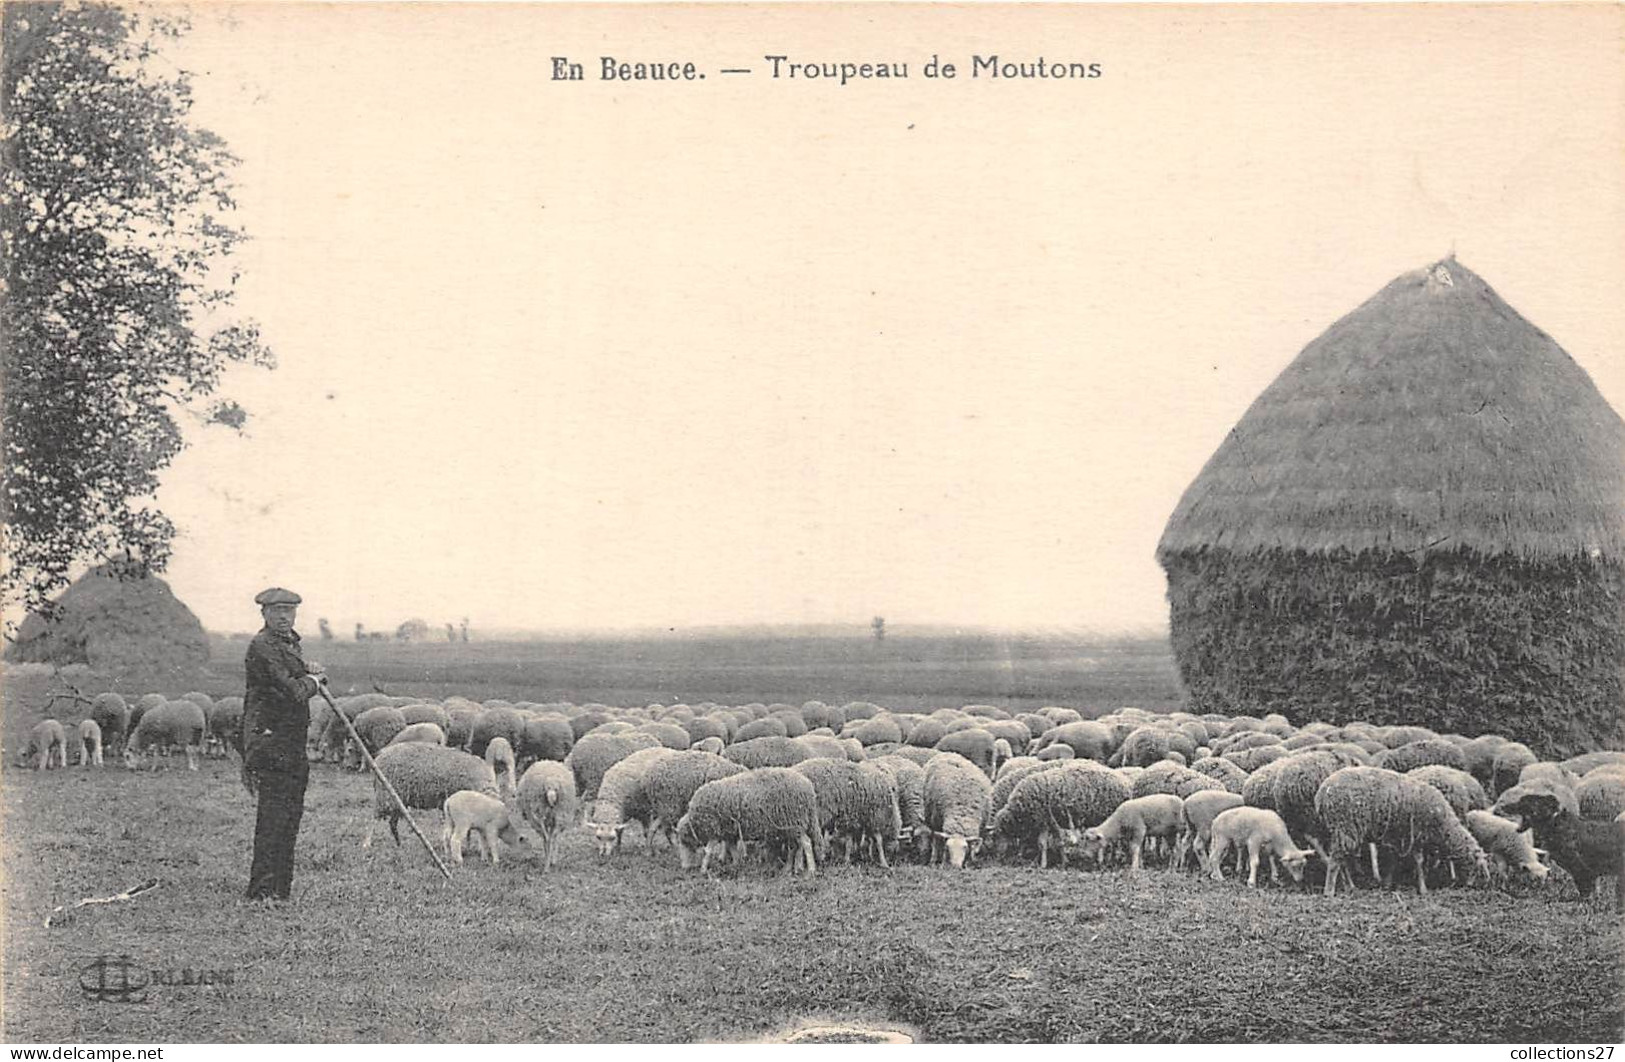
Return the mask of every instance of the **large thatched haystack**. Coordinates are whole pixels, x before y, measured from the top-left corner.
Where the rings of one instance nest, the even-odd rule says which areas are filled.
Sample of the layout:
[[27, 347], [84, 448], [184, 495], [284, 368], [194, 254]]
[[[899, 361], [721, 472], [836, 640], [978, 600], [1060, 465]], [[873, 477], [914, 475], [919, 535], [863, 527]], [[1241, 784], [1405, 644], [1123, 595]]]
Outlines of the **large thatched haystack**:
[[164, 580], [151, 576], [121, 580], [98, 567], [77, 580], [57, 600], [57, 614], [48, 620], [37, 614], [28, 616], [20, 627], [15, 643], [7, 647], [6, 659], [21, 662], [46, 662], [58, 665], [83, 664], [111, 677], [179, 678], [196, 674], [208, 662], [208, 639], [198, 618], [174, 595]]
[[1625, 425], [1571, 358], [1453, 258], [1398, 278], [1307, 346], [1251, 406], [1182, 497], [1157, 549], [1168, 578], [1173, 648], [1197, 710], [1282, 711], [1299, 720], [1410, 722], [1471, 734], [1495, 730], [1551, 754], [1625, 745], [1621, 719], [1625, 644]]

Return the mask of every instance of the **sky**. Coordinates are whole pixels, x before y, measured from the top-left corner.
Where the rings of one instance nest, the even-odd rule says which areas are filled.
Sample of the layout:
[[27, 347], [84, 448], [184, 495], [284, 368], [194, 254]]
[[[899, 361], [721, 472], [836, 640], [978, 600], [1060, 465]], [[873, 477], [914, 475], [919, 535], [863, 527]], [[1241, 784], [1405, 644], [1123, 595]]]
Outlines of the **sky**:
[[[253, 629], [253, 593], [275, 583], [303, 594], [302, 626], [391, 628], [408, 617], [537, 630], [829, 622], [1116, 630], [1166, 627], [1165, 585], [1153, 549], [1181, 493], [1251, 401], [1311, 339], [1394, 277], [1453, 253], [1577, 359], [1617, 410], [1625, 407], [1625, 187], [1619, 7], [738, 7], [241, 5], [201, 8], [172, 61], [197, 73], [196, 116], [239, 154], [239, 220], [255, 239], [241, 252], [241, 311], [258, 319], [280, 367], [233, 370], [224, 389], [252, 414], [245, 433], [196, 428], [157, 497], [183, 530], [166, 578], [210, 629]], [[771, 54], [802, 60], [908, 62], [909, 78], [840, 83], [768, 77]], [[1101, 77], [1077, 81], [970, 78], [972, 54], [1100, 62]], [[694, 60], [706, 80], [657, 84], [596, 81], [599, 57]], [[583, 62], [588, 81], [551, 81], [553, 55]], [[954, 80], [922, 76], [932, 53], [960, 67]]]

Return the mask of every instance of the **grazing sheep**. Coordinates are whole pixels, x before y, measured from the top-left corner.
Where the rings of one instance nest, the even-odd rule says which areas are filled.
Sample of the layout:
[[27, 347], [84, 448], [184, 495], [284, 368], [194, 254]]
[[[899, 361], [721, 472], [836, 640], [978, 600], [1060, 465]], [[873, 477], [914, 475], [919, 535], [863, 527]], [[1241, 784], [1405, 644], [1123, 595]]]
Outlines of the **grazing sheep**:
[[132, 734], [142, 715], [147, 711], [166, 703], [166, 699], [161, 694], [149, 693], [141, 697], [129, 707], [129, 715], [125, 732], [127, 737]]
[[[1081, 844], [1081, 829], [1102, 822], [1128, 795], [1126, 783], [1092, 760], [1046, 761], [1029, 758], [1023, 769], [1006, 773], [996, 782], [988, 802], [994, 838], [1003, 845], [1012, 845], [1018, 849], [1033, 841], [1037, 845], [1041, 868], [1047, 868], [1050, 848], [1057, 850], [1064, 868], [1068, 850]], [[1031, 781], [1044, 774], [1046, 781]]]
[[86, 718], [79, 723], [76, 732], [76, 747], [79, 765], [82, 768], [87, 766], [93, 761], [96, 766], [103, 766], [103, 737], [99, 726], [93, 718]]
[[792, 874], [799, 861], [809, 878], [816, 873], [818, 851], [822, 850], [817, 799], [812, 781], [790, 768], [765, 767], [707, 782], [695, 791], [676, 829], [681, 864], [690, 868], [694, 849], [703, 850], [700, 871], [708, 873], [714, 844], [727, 848], [752, 842], [788, 847], [789, 854], [784, 871]]
[[1396, 749], [1405, 745], [1425, 741], [1439, 740], [1439, 735], [1430, 729], [1417, 726], [1391, 726], [1377, 729], [1376, 737], [1390, 749]]
[[[392, 785], [408, 809], [425, 810], [442, 809], [447, 798], [461, 790], [471, 790], [498, 797], [496, 774], [484, 760], [461, 750], [418, 742], [387, 746], [375, 755], [374, 763]], [[387, 821], [396, 845], [400, 844], [398, 825], [402, 813], [381, 782], [374, 777], [374, 818], [369, 822], [362, 844], [363, 850], [371, 847], [375, 827], [379, 821]]]
[[440, 745], [447, 745], [446, 735], [440, 726], [431, 722], [411, 723], [395, 735], [386, 746], [412, 742], [417, 742]]
[[588, 823], [598, 847], [599, 855], [606, 858], [619, 850], [625, 828], [634, 821], [641, 826], [647, 851], [653, 854], [652, 825], [655, 814], [648, 783], [653, 767], [680, 753], [661, 744], [638, 750], [612, 765], [603, 776], [594, 805], [592, 821]]
[[1276, 864], [1284, 864], [1295, 881], [1301, 882], [1306, 861], [1312, 850], [1299, 848], [1293, 843], [1283, 819], [1273, 810], [1243, 806], [1221, 811], [1214, 819], [1211, 826], [1212, 841], [1208, 861], [1209, 875], [1216, 881], [1223, 881], [1222, 860], [1228, 849], [1234, 847], [1237, 852], [1238, 872], [1242, 848], [1246, 849], [1248, 860], [1248, 888], [1255, 888], [1260, 857], [1266, 855], [1270, 858], [1272, 882], [1277, 879]]
[[943, 720], [932, 717], [925, 717], [916, 722], [905, 740], [907, 745], [922, 748], [932, 748], [949, 732], [946, 724]]
[[1182, 868], [1186, 862], [1188, 853], [1194, 853], [1200, 865], [1210, 849], [1212, 821], [1220, 812], [1244, 805], [1240, 794], [1221, 789], [1195, 792], [1182, 801], [1182, 811], [1185, 825], [1177, 845], [1173, 865]]
[[688, 750], [692, 742], [687, 730], [673, 723], [657, 722], [644, 722], [635, 727], [639, 731], [649, 733], [656, 737], [665, 748], [680, 751]]
[[[401, 709], [391, 706], [376, 706], [362, 711], [351, 721], [366, 750], [375, 756], [388, 745], [391, 739], [406, 727], [407, 723]], [[352, 764], [359, 767], [360, 755], [356, 751]]]
[[1558, 763], [1545, 761], [1525, 766], [1520, 772], [1516, 784], [1524, 786], [1547, 784], [1553, 787], [1561, 787], [1573, 791], [1577, 790], [1580, 779], [1574, 774]]
[[669, 845], [675, 848], [675, 831], [677, 823], [685, 812], [694, 792], [704, 783], [744, 772], [746, 768], [713, 752], [701, 750], [689, 750], [673, 756], [658, 758], [649, 770], [645, 786], [648, 802], [652, 809], [651, 828], [664, 834]]
[[561, 715], [544, 713], [524, 718], [522, 742], [514, 749], [526, 764], [539, 760], [565, 761], [573, 749], [576, 739], [569, 719]]
[[499, 864], [498, 839], [516, 847], [527, 841], [503, 801], [484, 793], [465, 789], [449, 796], [443, 804], [442, 844], [452, 862], [461, 866], [468, 836], [472, 831], [482, 855], [493, 865]]
[[1568, 813], [1579, 816], [1579, 802], [1575, 789], [1565, 784], [1553, 782], [1547, 779], [1537, 778], [1526, 784], [1521, 782], [1502, 792], [1495, 802], [1493, 810], [1505, 817], [1506, 813], [1503, 808], [1529, 794], [1544, 794], [1553, 796]]
[[960, 868], [980, 844], [982, 828], [986, 820], [991, 792], [991, 784], [982, 769], [964, 757], [951, 752], [939, 752], [926, 766], [924, 780], [924, 812], [926, 825], [933, 838], [931, 854], [933, 863], [945, 860], [951, 867]]
[[550, 870], [555, 863], [559, 839], [576, 817], [576, 801], [575, 778], [571, 769], [558, 761], [543, 759], [532, 764], [521, 778], [516, 792], [516, 801], [522, 816], [540, 836], [543, 849], [543, 870]]
[[1190, 766], [1193, 771], [1216, 779], [1230, 792], [1240, 794], [1249, 774], [1231, 761], [1217, 757], [1195, 759]]
[[785, 738], [789, 736], [784, 722], [777, 718], [768, 717], [750, 721], [740, 726], [735, 734], [735, 742], [743, 742], [762, 737], [776, 737]]
[[1168, 842], [1172, 851], [1184, 825], [1182, 798], [1164, 793], [1132, 798], [1123, 802], [1103, 822], [1084, 831], [1082, 842], [1085, 854], [1100, 864], [1107, 846], [1125, 842], [1130, 851], [1130, 870], [1141, 869], [1143, 843], [1148, 838], [1160, 838]]
[[429, 703], [417, 703], [399, 707], [407, 726], [423, 723], [432, 723], [439, 727], [444, 734], [449, 730], [451, 723], [451, 713], [441, 705]]
[[991, 780], [996, 766], [996, 739], [985, 729], [976, 726], [947, 733], [934, 747], [938, 752], [956, 753], [978, 766]]
[[1409, 742], [1394, 746], [1372, 758], [1371, 765], [1386, 768], [1401, 773], [1408, 773], [1418, 768], [1431, 765], [1442, 765], [1466, 772], [1467, 765], [1466, 756], [1459, 747], [1443, 739], [1431, 738]]
[[[146, 711], [126, 742], [125, 755], [126, 766], [133, 769], [138, 766], [142, 754], [152, 747], [166, 748], [172, 745], [180, 745], [185, 747], [189, 770], [197, 770], [197, 756], [203, 745], [207, 725], [203, 709], [191, 700], [170, 701]], [[152, 757], [152, 769], [157, 770], [158, 758]]]
[[923, 768], [930, 760], [939, 754], [934, 748], [923, 748], [906, 744], [890, 751], [887, 755], [899, 756], [910, 760]]
[[[517, 785], [516, 758], [512, 747], [506, 738], [499, 736], [491, 738], [486, 746], [483, 757], [499, 779], [499, 786], [509, 793], [515, 792]], [[506, 770], [506, 779], [503, 785], [504, 774]]]
[[1051, 726], [1059, 726], [1071, 723], [1083, 721], [1081, 714], [1074, 709], [1058, 706], [1047, 706], [1039, 710], [1037, 714], [1046, 718], [1050, 721]]
[[97, 723], [102, 735], [104, 750], [116, 756], [121, 755], [130, 725], [130, 709], [121, 695], [115, 692], [104, 692], [94, 697], [89, 716]]
[[1068, 746], [1077, 758], [1089, 759], [1104, 763], [1111, 757], [1117, 745], [1111, 727], [1098, 721], [1079, 720], [1061, 724], [1052, 724], [1050, 728], [1040, 733], [1032, 745], [1033, 751], [1041, 751], [1060, 745]]
[[1467, 771], [1438, 764], [1411, 769], [1406, 773], [1411, 779], [1429, 784], [1441, 792], [1458, 818], [1464, 819], [1469, 811], [1488, 809], [1491, 803], [1479, 782]]
[[1611, 821], [1625, 810], [1625, 769], [1604, 766], [1589, 773], [1582, 779], [1575, 792], [1578, 803], [1578, 813], [1583, 818], [1596, 821]]
[[225, 756], [228, 750], [235, 751], [240, 758], [243, 754], [242, 741], [242, 726], [244, 711], [244, 703], [242, 697], [222, 697], [209, 709], [205, 710], [209, 740], [220, 750], [220, 755]]
[[1505, 877], [1515, 866], [1535, 882], [1545, 882], [1550, 870], [1541, 862], [1529, 831], [1521, 829], [1519, 824], [1486, 810], [1474, 809], [1466, 813], [1465, 824], [1485, 852], [1498, 876]]
[[1582, 778], [1599, 767], [1608, 766], [1625, 767], [1625, 751], [1596, 751], [1579, 755], [1563, 761], [1561, 765], [1577, 776]]
[[1616, 877], [1616, 910], [1625, 913], [1625, 837], [1617, 822], [1599, 822], [1582, 819], [1572, 810], [1563, 804], [1556, 794], [1529, 791], [1508, 802], [1505, 795], [1496, 803], [1496, 813], [1505, 817], [1515, 817], [1522, 827], [1533, 829], [1535, 843], [1548, 851], [1552, 859], [1574, 879], [1581, 899], [1590, 898], [1597, 877], [1612, 876]]
[[867, 760], [865, 765], [883, 770], [891, 775], [896, 786], [901, 824], [900, 838], [912, 839], [918, 851], [928, 837], [924, 816], [924, 768], [918, 763], [905, 757], [893, 755]]
[[1252, 747], [1244, 750], [1223, 753], [1221, 757], [1234, 763], [1244, 771], [1253, 772], [1266, 765], [1293, 755], [1292, 751], [1279, 744]]
[[800, 711], [805, 724], [810, 730], [828, 726], [833, 732], [838, 732], [844, 726], [845, 720], [844, 710], [840, 707], [827, 705], [820, 701], [810, 700], [802, 705]]
[[1348, 756], [1329, 750], [1312, 750], [1296, 753], [1261, 768], [1250, 776], [1243, 788], [1242, 795], [1246, 804], [1275, 811], [1287, 826], [1289, 832], [1305, 837], [1311, 846], [1325, 860], [1327, 853], [1328, 832], [1315, 811], [1314, 802], [1319, 789], [1326, 779], [1342, 768], [1355, 765]]
[[730, 737], [730, 728], [717, 719], [702, 716], [685, 719], [680, 724], [688, 733], [693, 744], [714, 736], [726, 745]]
[[[1318, 790], [1314, 808], [1330, 834], [1325, 892], [1329, 896], [1335, 894], [1335, 882], [1340, 875], [1352, 882], [1347, 860], [1363, 844], [1381, 845], [1414, 858], [1419, 892], [1426, 894], [1425, 857], [1432, 853], [1452, 862], [1471, 862], [1482, 877], [1488, 878], [1488, 863], [1483, 852], [1437, 788], [1382, 768], [1357, 766], [1344, 768], [1331, 775]], [[1373, 848], [1373, 870], [1376, 877], [1375, 852]]]
[[563, 762], [572, 769], [575, 780], [575, 795], [579, 807], [596, 799], [603, 777], [614, 764], [641, 749], [660, 746], [654, 735], [633, 732], [625, 734], [604, 734], [590, 733], [577, 739], [570, 753]]
[[981, 727], [994, 736], [996, 740], [1004, 740], [1012, 751], [1005, 758], [1025, 755], [1032, 743], [1033, 734], [1025, 724], [1013, 719], [982, 719]]
[[494, 738], [502, 737], [512, 750], [524, 746], [526, 718], [520, 711], [510, 706], [498, 706], [494, 707], [488, 706], [474, 718], [469, 739], [468, 751], [474, 755], [483, 757], [487, 746]]
[[1510, 742], [1499, 747], [1496, 751], [1492, 762], [1491, 775], [1491, 784], [1487, 787], [1491, 795], [1497, 797], [1517, 784], [1521, 773], [1525, 766], [1540, 762], [1531, 749], [1522, 743]]
[[1070, 761], [1078, 758], [1074, 748], [1067, 744], [1058, 743], [1043, 747], [1035, 753], [1035, 757], [1041, 761]]
[[[765, 736], [731, 744], [725, 748], [723, 756], [748, 768], [777, 767], [788, 767], [812, 757], [815, 753], [804, 743], [819, 739], [806, 737], [794, 739], [782, 736]], [[827, 746], [821, 750], [824, 754], [845, 758], [845, 750], [836, 743], [832, 752]]]
[[726, 749], [722, 738], [710, 736], [694, 743], [690, 749], [694, 751], [701, 751], [716, 755], [720, 757]]
[[820, 828], [824, 834], [842, 839], [846, 863], [850, 864], [854, 848], [861, 850], [868, 842], [873, 841], [878, 862], [886, 868], [885, 844], [901, 834], [901, 815], [896, 782], [888, 771], [847, 760], [820, 757], [803, 761], [792, 768], [813, 782], [818, 804]]
[[770, 713], [764, 718], [771, 718], [783, 723], [785, 730], [785, 735], [792, 738], [798, 737], [807, 733], [809, 728], [798, 710], [788, 708]]

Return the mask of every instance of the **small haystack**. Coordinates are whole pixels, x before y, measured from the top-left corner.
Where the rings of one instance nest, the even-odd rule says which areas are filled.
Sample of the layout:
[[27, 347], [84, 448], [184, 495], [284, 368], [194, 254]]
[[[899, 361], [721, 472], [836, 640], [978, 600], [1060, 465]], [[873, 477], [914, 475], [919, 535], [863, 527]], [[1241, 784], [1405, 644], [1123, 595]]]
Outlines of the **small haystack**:
[[1621, 716], [1625, 645], [1625, 426], [1585, 373], [1554, 341], [1511, 309], [1483, 280], [1451, 258], [1398, 278], [1311, 343], [1256, 400], [1184, 494], [1159, 543], [1158, 558], [1167, 573], [1173, 649], [1196, 711], [1283, 712], [1293, 719], [1425, 724], [1442, 732], [1501, 732], [1551, 756], [1625, 745]]
[[117, 677], [140, 676], [157, 678], [191, 676], [206, 666], [209, 654], [208, 640], [200, 621], [172, 592], [164, 581], [154, 576], [121, 579], [98, 567], [76, 581], [56, 601], [57, 613], [50, 621], [37, 614], [27, 617], [5, 655], [10, 661], [50, 663], [59, 666], [83, 664], [102, 674]]

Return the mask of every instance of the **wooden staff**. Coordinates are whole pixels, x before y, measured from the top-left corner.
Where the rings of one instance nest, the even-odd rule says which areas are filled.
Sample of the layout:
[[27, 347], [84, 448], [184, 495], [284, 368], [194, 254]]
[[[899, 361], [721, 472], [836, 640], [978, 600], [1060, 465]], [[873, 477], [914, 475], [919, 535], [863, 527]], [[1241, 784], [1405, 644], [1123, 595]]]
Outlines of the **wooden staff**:
[[324, 682], [317, 681], [318, 691], [347, 729], [350, 737], [360, 750], [362, 758], [389, 795], [446, 880], [450, 881], [453, 877], [430, 842], [413, 819], [402, 799], [391, 782], [377, 764], [349, 718], [337, 705]]

